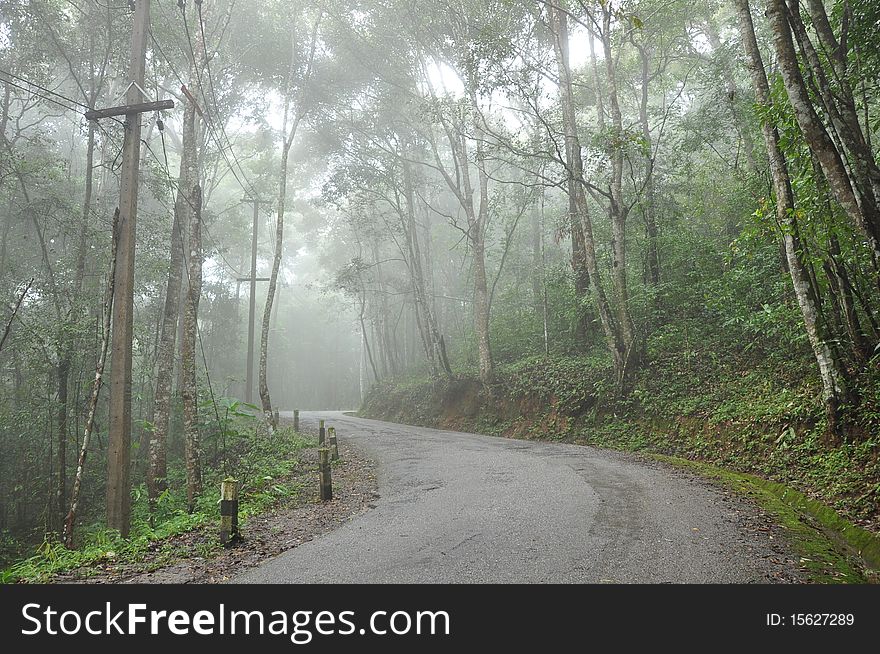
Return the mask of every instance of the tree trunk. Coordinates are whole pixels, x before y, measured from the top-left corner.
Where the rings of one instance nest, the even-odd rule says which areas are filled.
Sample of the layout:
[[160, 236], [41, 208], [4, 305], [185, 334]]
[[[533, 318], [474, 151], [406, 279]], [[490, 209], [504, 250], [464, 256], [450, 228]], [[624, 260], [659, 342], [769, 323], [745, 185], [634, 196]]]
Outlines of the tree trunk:
[[[595, 87], [597, 106], [597, 126], [599, 133], [604, 132], [605, 128], [605, 114], [603, 93], [600, 75], [595, 52], [595, 34], [590, 30], [588, 37], [591, 70], [593, 75], [593, 80]], [[567, 26], [565, 39], [567, 44]]]
[[858, 195], [854, 189], [840, 153], [818, 115], [811, 99], [800, 68], [790, 28], [785, 0], [768, 0], [767, 13], [773, 35], [774, 48], [777, 55], [779, 67], [788, 97], [794, 110], [795, 116], [808, 145], [819, 161], [833, 195], [856, 226], [866, 235], [875, 260], [880, 258], [880, 214], [873, 194]]
[[[848, 274], [842, 263], [840, 246], [837, 236], [832, 232], [829, 236], [829, 252], [822, 264], [827, 277], [839, 323], [842, 328], [838, 333], [846, 333], [849, 338], [851, 355], [858, 366], [864, 365], [869, 356], [870, 348], [863, 334], [854, 305], [852, 289]], [[812, 165], [814, 182], [820, 198], [820, 203], [828, 220], [833, 220], [834, 212], [828, 186], [817, 158], [814, 155], [810, 157]], [[814, 282], [815, 292], [818, 298], [820, 293], [818, 284]]]
[[[578, 283], [586, 282], [591, 288], [608, 350], [613, 354], [616, 370], [622, 369], [620, 337], [611, 306], [600, 275], [592, 222], [585, 193], [581, 149], [577, 133], [568, 61], [567, 47], [568, 39], [566, 14], [560, 10], [550, 7], [550, 13], [557, 59], [560, 72], [560, 101], [563, 108], [563, 119], [566, 138], [565, 158], [573, 243], [573, 265], [575, 269], [576, 291]], [[577, 260], [578, 253], [575, 241], [578, 226], [581, 230], [583, 241], [583, 273], [582, 282], [578, 282], [580, 265]]]
[[4, 222], [2, 229], [2, 235], [0, 235], [0, 279], [5, 279], [9, 235], [13, 222], [10, 218], [13, 214], [13, 198], [10, 194], [7, 210], [7, 214], [8, 218]]
[[532, 304], [535, 315], [540, 318], [542, 314], [543, 294], [544, 268], [542, 245], [542, 227], [540, 223], [540, 217], [538, 208], [536, 206], [535, 210], [530, 212], [530, 243], [532, 267], [530, 274], [530, 278], [532, 294]]
[[[866, 297], [862, 290], [857, 283], [851, 283], [850, 288], [855, 298], [858, 302], [862, 309], [864, 318], [866, 319], [870, 328], [870, 335], [872, 342], [877, 343], [880, 339], [880, 326], [874, 316], [874, 311], [870, 298]], [[838, 263], [843, 264], [839, 259]]]
[[[72, 348], [68, 344], [70, 337], [64, 335], [63, 353], [56, 369], [58, 387], [57, 398], [58, 461], [56, 497], [57, 516], [63, 516], [67, 500], [66, 492], [67, 482], [66, 470], [67, 466], [66, 453], [68, 436], [68, 401], [69, 377], [72, 354]], [[57, 526], [59, 518], [53, 517], [52, 524]]]
[[790, 24], [796, 37], [801, 45], [818, 86], [819, 96], [834, 129], [849, 154], [849, 171], [854, 187], [862, 198], [862, 204], [867, 203], [876, 209], [880, 200], [880, 168], [877, 164], [859, 119], [852, 89], [847, 76], [847, 54], [844, 47], [838, 42], [829, 21], [823, 4], [814, 0], [807, 0], [813, 27], [819, 38], [820, 46], [832, 64], [831, 69], [834, 79], [834, 89], [831, 84], [818, 54], [807, 34], [800, 16], [799, 0], [788, 0]]
[[[592, 272], [588, 270], [585, 237], [586, 227], [583, 223], [590, 218], [585, 214], [587, 206], [585, 192], [582, 186], [583, 174], [582, 151], [577, 131], [576, 116], [569, 60], [569, 50], [567, 16], [561, 9], [549, 7], [551, 26], [554, 33], [554, 47], [559, 75], [559, 88], [565, 138], [565, 149], [567, 180], [567, 190], [569, 201], [569, 225], [572, 241], [572, 255], [571, 264], [574, 274], [575, 295], [578, 306], [578, 333], [581, 340], [585, 340], [588, 329], [585, 311]], [[599, 110], [600, 120], [604, 121], [604, 111], [600, 105]]]
[[375, 277], [379, 298], [379, 304], [378, 308], [379, 314], [378, 326], [381, 337], [381, 345], [383, 357], [387, 359], [387, 370], [393, 378], [398, 372], [398, 364], [391, 326], [389, 303], [383, 276], [382, 268], [376, 239], [370, 242], [374, 263]]
[[94, 427], [98, 403], [110, 340], [110, 333], [116, 262], [116, 234], [119, 210], [117, 208], [113, 221], [113, 241], [111, 249], [111, 257], [104, 300], [102, 308], [102, 337], [88, 409], [71, 495], [70, 506], [64, 521], [62, 539], [65, 546], [69, 549], [73, 548], [73, 530], [79, 504], [85, 464], [87, 454]]
[[[151, 510], [160, 494], [167, 488], [167, 444], [172, 404], [172, 389], [174, 381], [174, 364], [181, 310], [181, 292], [184, 264], [184, 235], [190, 211], [188, 200], [198, 180], [197, 157], [196, 106], [190, 101], [185, 105], [182, 140], [182, 152], [170, 239], [170, 259], [162, 318], [161, 333], [157, 356], [157, 370], [153, 412], [153, 423], [149, 443], [149, 456], [147, 484]], [[194, 72], [190, 76], [191, 82], [197, 78]]]
[[[733, 71], [726, 58], [720, 60], [720, 65], [724, 87], [723, 91], [730, 114], [738, 136], [742, 142], [750, 172], [758, 175], [759, 169], [755, 154], [755, 144], [748, 124], [743, 119], [736, 97], [736, 82]], [[719, 53], [723, 47], [713, 15], [709, 13], [705, 23], [706, 29], [705, 33], [714, 53]]]
[[[58, 395], [57, 425], [58, 429], [58, 482], [56, 494], [58, 511], [62, 513], [67, 505], [66, 491], [67, 487], [67, 441], [69, 437], [68, 420], [69, 377], [76, 346], [71, 331], [81, 316], [80, 304], [84, 281], [88, 234], [88, 228], [92, 202], [95, 137], [95, 121], [88, 122], [84, 196], [74, 274], [74, 282], [68, 314], [59, 336], [59, 346], [60, 356], [57, 369]], [[94, 97], [94, 82], [92, 77], [92, 97]]]
[[[273, 433], [277, 426], [272, 406], [267, 376], [268, 352], [268, 341], [271, 315], [276, 292], [283, 250], [284, 219], [286, 203], [289, 154], [297, 133], [298, 127], [305, 114], [296, 111], [292, 123], [288, 132], [291, 108], [291, 90], [296, 69], [296, 27], [294, 23], [291, 30], [291, 54], [285, 81], [284, 98], [284, 111], [282, 127], [282, 147], [280, 168], [275, 240], [275, 249], [261, 328], [259, 372], [259, 389], [263, 413], [269, 432]], [[310, 73], [317, 41], [318, 20], [314, 23], [311, 35], [311, 47], [306, 76]]]
[[437, 324], [432, 299], [429, 295], [422, 260], [422, 254], [415, 215], [415, 197], [410, 162], [405, 158], [402, 164], [403, 168], [404, 196], [406, 204], [403, 218], [408, 254], [408, 267], [412, 280], [415, 301], [419, 315], [420, 325], [423, 318], [424, 323], [423, 328], [426, 333], [426, 352], [432, 376], [438, 377], [441, 367], [447, 376], [451, 376], [451, 369], [445, 355], [445, 349], [440, 347], [441, 337]]
[[485, 384], [491, 383], [494, 379], [494, 364], [491, 352], [489, 329], [489, 300], [485, 262], [484, 244], [482, 238], [472, 243], [474, 270], [474, 317], [478, 342], [480, 380]]
[[[421, 248], [424, 262], [423, 269], [423, 276], [426, 281], [426, 286], [427, 300], [430, 304], [432, 319], [438, 334], [442, 334], [442, 326], [436, 300], [436, 280], [434, 272], [434, 262], [432, 224], [432, 212], [429, 207], [424, 207], [422, 222]], [[444, 364], [448, 367], [448, 361]]]
[[182, 389], [183, 412], [188, 508], [190, 514], [194, 511], [196, 499], [202, 490], [202, 482], [200, 458], [197, 369], [196, 362], [198, 354], [198, 313], [202, 282], [201, 207], [201, 187], [197, 183], [193, 188], [191, 199], [192, 210], [189, 234], [189, 267], [188, 282], [185, 289], [186, 301], [183, 318], [184, 330], [182, 346], [182, 366], [184, 383]]
[[94, 181], [94, 175], [95, 125], [95, 121], [89, 121], [88, 125], [83, 206], [81, 221], [75, 273], [75, 286], [78, 291], [82, 288], [85, 272], [86, 261], [87, 257], [89, 220], [91, 212]]
[[277, 427], [273, 411], [267, 377], [269, 328], [271, 314], [275, 296], [283, 249], [284, 218], [287, 188], [288, 164], [288, 158], [293, 136], [288, 139], [286, 132], [288, 111], [286, 107], [284, 120], [285, 138], [282, 149], [281, 167], [279, 177], [279, 194], [275, 236], [275, 249], [261, 328], [260, 354], [259, 365], [259, 389], [262, 408], [265, 420], [270, 432], [274, 432]]
[[841, 260], [840, 246], [837, 237], [832, 235], [830, 239], [829, 268], [827, 272], [830, 282], [833, 278], [835, 282], [837, 298], [841, 309], [843, 321], [850, 340], [853, 357], [857, 364], [862, 365], [867, 362], [871, 350], [864, 333], [857, 313], [855, 309], [853, 288], [847, 271]]
[[[431, 142], [437, 170], [441, 173], [448, 187], [456, 197], [467, 219], [466, 239], [472, 254], [474, 291], [472, 312], [474, 331], [476, 336], [479, 362], [479, 377], [484, 386], [488, 387], [494, 379], [494, 363], [491, 350], [490, 333], [490, 302], [485, 263], [485, 236], [489, 215], [488, 181], [483, 144], [486, 139], [485, 129], [476, 95], [476, 81], [468, 74], [465, 85], [471, 116], [453, 121], [441, 115], [440, 119], [451, 151], [455, 169], [454, 177], [445, 168], [435, 143]], [[475, 162], [478, 178], [479, 206], [474, 205], [475, 190], [472, 183], [468, 150], [468, 141], [471, 137], [476, 141]], [[441, 335], [440, 347], [445, 361], [445, 348]], [[468, 135], [468, 126], [472, 129], [472, 134]]]
[[[470, 211], [468, 233], [472, 252], [474, 272], [474, 320], [478, 346], [480, 380], [485, 385], [489, 385], [494, 379], [494, 363], [491, 351], [490, 334], [490, 303], [485, 262], [485, 232], [488, 221], [488, 176], [486, 172], [483, 145], [483, 133], [476, 95], [471, 92], [471, 108], [474, 114], [475, 131], [477, 142], [475, 157], [478, 176], [479, 200], [477, 213]], [[471, 198], [470, 206], [473, 210], [473, 192], [470, 188], [470, 176], [468, 172], [467, 145], [466, 136], [462, 134], [461, 150], [462, 158], [462, 168], [466, 171], [463, 177], [466, 189], [465, 194]]]
[[[362, 355], [362, 360], [365, 355], [368, 359], [373, 375], [375, 381], [378, 382], [380, 377], [375, 364], [367, 335], [364, 315], [365, 311], [366, 299], [362, 294], [360, 297], [359, 308], [360, 306], [359, 317], [359, 321], [361, 329], [362, 345], [366, 352]], [[363, 381], [361, 385], [363, 386]]]
[[[818, 306], [818, 300], [810, 283], [803, 256], [794, 206], [794, 199], [786, 161], [779, 144], [778, 133], [773, 125], [765, 121], [761, 125], [768, 154], [776, 199], [777, 221], [786, 227], [784, 231], [784, 241], [789, 270], [795, 293], [803, 318], [808, 337], [818, 365], [823, 386], [823, 396], [830, 433], [837, 433], [840, 427], [840, 405], [848, 399], [845, 369], [832, 350], [828, 341], [827, 329]], [[771, 106], [770, 91], [754, 30], [748, 0], [735, 0], [741, 34], [757, 101], [763, 106]]]
[[540, 315], [542, 320], [544, 353], [548, 357], [550, 353], [549, 338], [549, 322], [548, 297], [546, 279], [546, 261], [544, 236], [545, 216], [545, 192], [542, 187], [540, 196], [539, 235], [541, 280], [541, 311]]
[[611, 125], [614, 141], [611, 146], [611, 172], [609, 213], [611, 218], [612, 236], [612, 280], [617, 302], [617, 319], [616, 346], [614, 354], [617, 393], [622, 396], [627, 394], [637, 358], [637, 348], [635, 329], [629, 307], [626, 256], [626, 222], [629, 210], [624, 201], [623, 190], [624, 154], [622, 145], [624, 137], [621, 111], [618, 98], [615, 62], [611, 46], [611, 30], [612, 12], [609, 6], [603, 4], [603, 31], [601, 35], [605, 59], [606, 78], [611, 119]]
[[644, 194], [642, 200], [642, 208], [646, 231], [645, 282], [652, 286], [657, 286], [660, 282], [660, 265], [658, 243], [658, 230], [655, 214], [654, 180], [653, 171], [654, 165], [652, 143], [648, 118], [648, 89], [650, 78], [649, 72], [650, 58], [648, 46], [637, 46], [640, 54], [641, 66], [641, 95], [639, 107], [639, 121], [641, 126], [644, 151], [643, 161], [644, 171]]

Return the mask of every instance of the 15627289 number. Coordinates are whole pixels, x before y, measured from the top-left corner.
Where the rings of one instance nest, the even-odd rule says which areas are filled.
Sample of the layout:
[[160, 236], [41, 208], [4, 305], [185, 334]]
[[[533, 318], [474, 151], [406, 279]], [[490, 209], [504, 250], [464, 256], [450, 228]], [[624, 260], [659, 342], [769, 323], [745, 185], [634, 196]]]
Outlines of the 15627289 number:
[[820, 613], [797, 613], [790, 615], [790, 625], [795, 626], [850, 626], [854, 624], [854, 614]]

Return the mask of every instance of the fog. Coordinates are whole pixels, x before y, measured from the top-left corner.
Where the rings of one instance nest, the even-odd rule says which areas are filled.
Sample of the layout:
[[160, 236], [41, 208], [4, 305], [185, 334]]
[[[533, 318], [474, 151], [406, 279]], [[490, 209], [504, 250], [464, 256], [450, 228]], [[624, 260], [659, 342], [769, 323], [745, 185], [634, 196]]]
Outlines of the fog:
[[[507, 398], [486, 424], [514, 424], [526, 410], [552, 406], [554, 422], [570, 390], [577, 420], [650, 414], [656, 370], [675, 369], [663, 386], [698, 394], [733, 375], [776, 361], [780, 393], [799, 383], [813, 425], [824, 424], [837, 443], [847, 434], [870, 432], [869, 366], [878, 338], [876, 264], [880, 251], [877, 139], [876, 14], [840, 1], [787, 11], [781, 2], [736, 2], [480, 0], [181, 1], [5, 0], [0, 7], [0, 271], [4, 306], [0, 352], [0, 526], [30, 540], [41, 533], [69, 534], [77, 519], [99, 520], [106, 494], [106, 526], [128, 535], [132, 489], [145, 488], [151, 513], [172, 477], [193, 511], [202, 480], [291, 427], [281, 414], [296, 409], [358, 410], [366, 400], [403, 392], [403, 405], [434, 406], [453, 382], [473, 383], [475, 405]], [[525, 369], [534, 385], [514, 382]]]

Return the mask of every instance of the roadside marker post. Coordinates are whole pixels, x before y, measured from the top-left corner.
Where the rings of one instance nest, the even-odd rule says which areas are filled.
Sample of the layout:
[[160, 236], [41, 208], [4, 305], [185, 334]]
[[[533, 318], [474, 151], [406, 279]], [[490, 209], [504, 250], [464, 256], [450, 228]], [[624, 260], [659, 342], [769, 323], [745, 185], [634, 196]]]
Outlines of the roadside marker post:
[[238, 484], [237, 480], [230, 478], [226, 478], [221, 483], [221, 489], [220, 512], [221, 516], [220, 535], [220, 541], [222, 545], [228, 546], [240, 538], [238, 527]]
[[332, 491], [332, 481], [330, 463], [330, 454], [328, 448], [320, 448], [319, 453], [320, 494], [321, 501], [327, 501], [332, 500], [333, 496]]
[[329, 436], [329, 440], [331, 451], [332, 460], [335, 461], [339, 459], [338, 444], [335, 427], [330, 427], [328, 430]]

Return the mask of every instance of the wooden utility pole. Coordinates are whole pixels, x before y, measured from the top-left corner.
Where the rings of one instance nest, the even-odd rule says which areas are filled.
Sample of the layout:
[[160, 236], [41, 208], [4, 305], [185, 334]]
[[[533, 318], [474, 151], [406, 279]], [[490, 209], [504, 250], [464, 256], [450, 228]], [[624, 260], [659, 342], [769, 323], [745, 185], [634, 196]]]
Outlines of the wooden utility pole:
[[256, 286], [256, 281], [269, 281], [269, 278], [256, 278], [259, 215], [259, 204], [268, 202], [254, 198], [245, 198], [244, 201], [253, 203], [253, 218], [252, 241], [251, 263], [250, 278], [240, 278], [240, 281], [250, 281], [250, 288], [248, 322], [248, 333], [245, 399], [247, 403], [253, 403], [255, 318]]
[[145, 108], [143, 94], [147, 32], [150, 24], [149, 0], [136, 0], [131, 41], [131, 55], [127, 80], [129, 84], [125, 97], [123, 159], [121, 172], [117, 258], [117, 272], [113, 297], [110, 386], [110, 405], [106, 508], [107, 526], [127, 537], [130, 529], [131, 500], [130, 481], [131, 401], [133, 318], [134, 267], [140, 144], [140, 113], [156, 108]]

